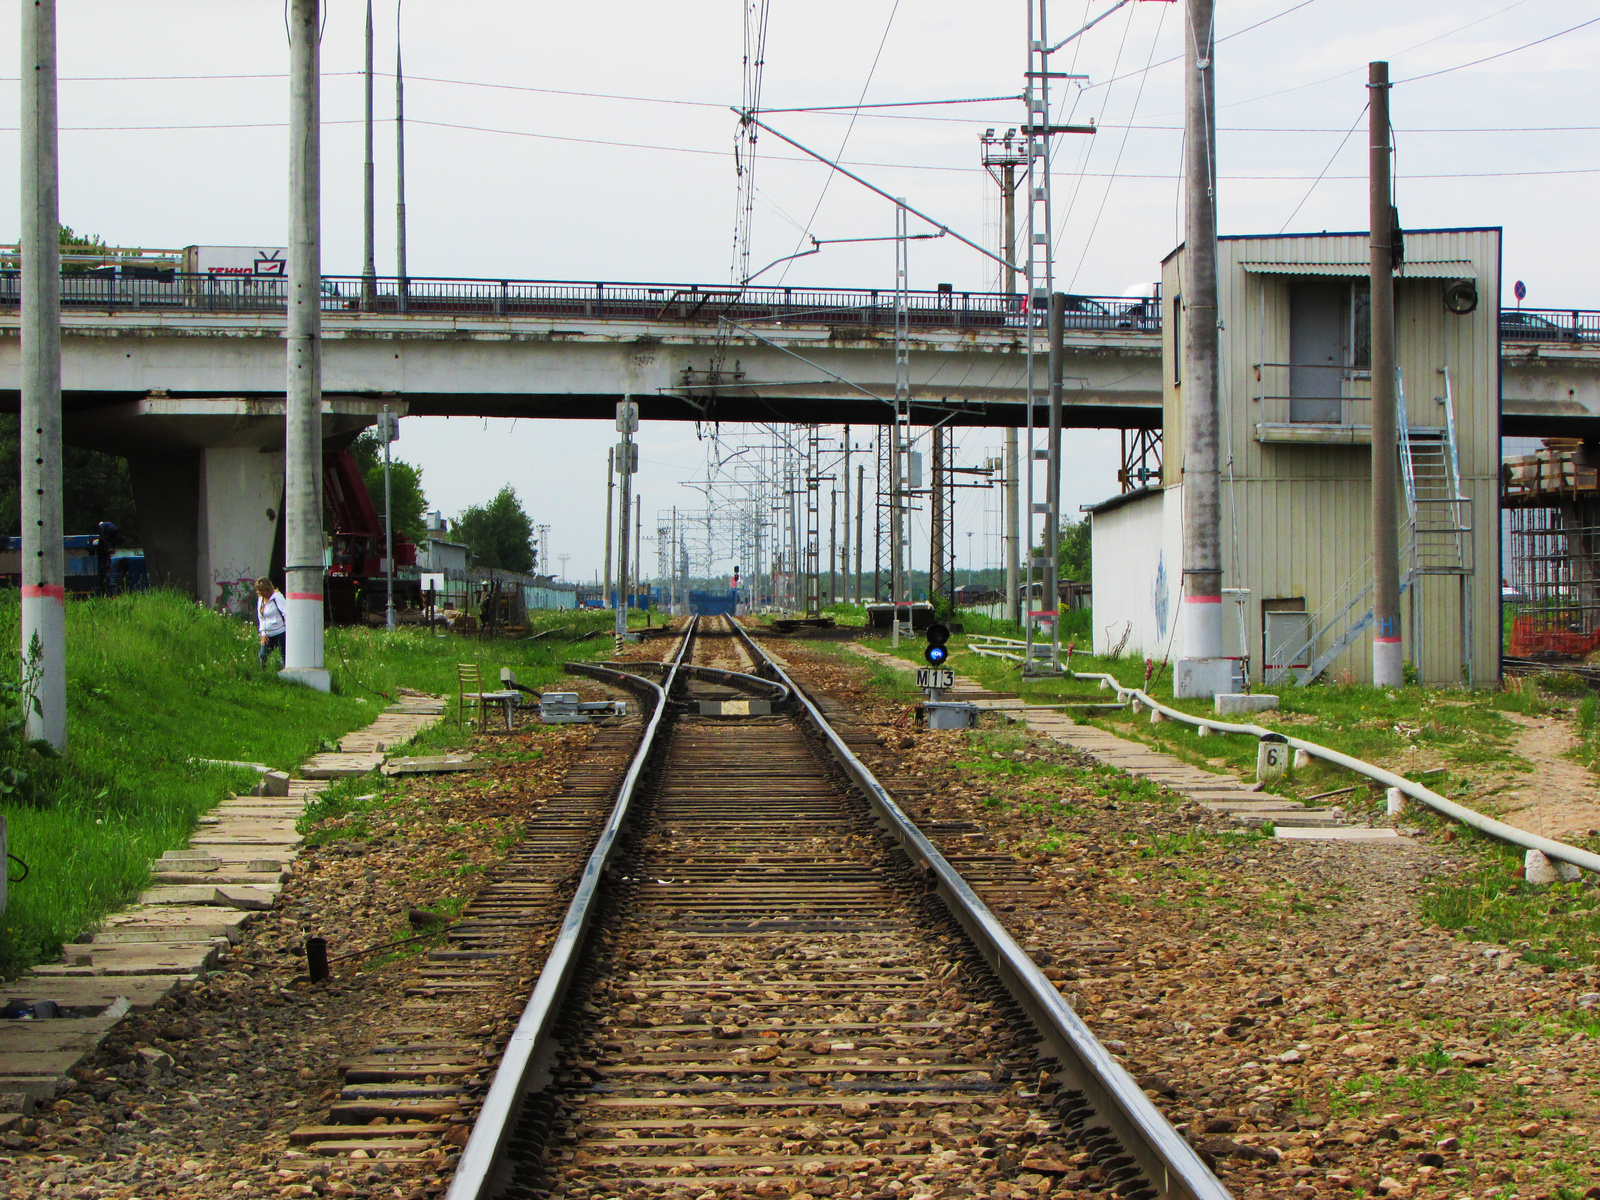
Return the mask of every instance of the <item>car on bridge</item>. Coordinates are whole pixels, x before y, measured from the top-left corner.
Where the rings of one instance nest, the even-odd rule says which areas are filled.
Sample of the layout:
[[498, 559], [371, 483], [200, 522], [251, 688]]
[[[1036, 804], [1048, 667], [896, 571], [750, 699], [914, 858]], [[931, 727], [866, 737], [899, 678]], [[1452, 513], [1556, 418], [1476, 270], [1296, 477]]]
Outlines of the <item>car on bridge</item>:
[[1600, 322], [1594, 312], [1572, 311], [1569, 321], [1563, 322], [1553, 319], [1557, 314], [1548, 311], [1542, 313], [1517, 309], [1502, 310], [1499, 322], [1501, 339], [1515, 341], [1543, 341], [1566, 340], [1600, 341]]

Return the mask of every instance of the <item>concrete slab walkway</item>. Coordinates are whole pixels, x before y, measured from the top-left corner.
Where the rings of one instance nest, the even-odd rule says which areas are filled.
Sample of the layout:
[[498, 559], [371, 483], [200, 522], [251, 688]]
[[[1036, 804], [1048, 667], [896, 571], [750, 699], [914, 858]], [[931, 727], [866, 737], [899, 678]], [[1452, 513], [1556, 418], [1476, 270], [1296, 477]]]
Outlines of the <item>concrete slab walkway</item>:
[[[1044, 707], [1021, 707], [1008, 695], [990, 692], [976, 680], [956, 674], [956, 690], [982, 710], [998, 712], [1034, 732], [1071, 746], [1097, 761], [1158, 783], [1211, 810], [1225, 815], [1248, 827], [1273, 823], [1277, 836], [1285, 838], [1398, 843], [1408, 841], [1393, 829], [1348, 824], [1334, 810], [1308, 809], [1302, 802], [1254, 790], [1254, 785], [1229, 774], [1209, 772], [1173, 756], [1100, 728], [1076, 723], [1068, 713]], [[850, 651], [891, 668], [915, 671], [913, 663], [858, 644], [851, 644]]]
[[86, 941], [66, 947], [62, 958], [0, 985], [0, 997], [30, 1005], [50, 1000], [72, 1015], [50, 1019], [0, 1021], [0, 1114], [26, 1111], [57, 1096], [71, 1069], [93, 1052], [125, 1012], [150, 1007], [179, 985], [200, 978], [226, 947], [237, 942], [256, 912], [269, 909], [293, 869], [302, 840], [294, 827], [309, 801], [342, 774], [363, 774], [381, 766], [389, 749], [399, 747], [444, 717], [444, 700], [407, 696], [363, 729], [344, 736], [339, 752], [315, 755], [289, 784], [287, 797], [232, 796], [202, 817], [187, 849], [168, 852], [152, 865], [151, 885], [135, 905], [113, 914]]

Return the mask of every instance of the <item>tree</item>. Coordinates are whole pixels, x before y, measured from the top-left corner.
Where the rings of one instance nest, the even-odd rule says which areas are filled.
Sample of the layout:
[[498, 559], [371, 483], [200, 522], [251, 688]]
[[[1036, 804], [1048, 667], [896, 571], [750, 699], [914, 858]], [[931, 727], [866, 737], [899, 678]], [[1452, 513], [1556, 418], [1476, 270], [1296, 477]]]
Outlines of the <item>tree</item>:
[[[1061, 523], [1058, 545], [1058, 558], [1060, 579], [1076, 582], [1089, 582], [1092, 575], [1092, 526], [1088, 519], [1076, 522], [1064, 518]], [[1045, 558], [1046, 552], [1042, 545], [1034, 550], [1035, 558]]]
[[[422, 489], [422, 469], [399, 460], [391, 460], [390, 487], [394, 511], [394, 532], [418, 543], [426, 535], [427, 500]], [[384, 517], [383, 446], [372, 429], [362, 433], [352, 445], [351, 450], [375, 508]]]
[[1076, 582], [1089, 582], [1092, 574], [1092, 559], [1091, 522], [1087, 519], [1076, 522], [1063, 520], [1058, 551], [1061, 577]]
[[[107, 243], [97, 235], [78, 235], [69, 226], [59, 225], [59, 242], [60, 250], [63, 255], [79, 254], [102, 254], [108, 251]], [[86, 273], [90, 268], [89, 264], [66, 262], [62, 268], [65, 273]]]
[[453, 524], [454, 536], [469, 547], [477, 566], [531, 574], [536, 564], [532, 543], [533, 523], [523, 510], [514, 490], [508, 483], [486, 506], [469, 506]]

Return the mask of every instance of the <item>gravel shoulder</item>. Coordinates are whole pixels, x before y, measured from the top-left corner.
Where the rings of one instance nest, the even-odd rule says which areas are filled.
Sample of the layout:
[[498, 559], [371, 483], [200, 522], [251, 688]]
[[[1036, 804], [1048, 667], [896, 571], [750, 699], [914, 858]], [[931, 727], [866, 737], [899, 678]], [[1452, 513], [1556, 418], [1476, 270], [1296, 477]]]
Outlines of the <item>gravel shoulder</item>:
[[803, 679], [885, 734], [871, 764], [882, 778], [893, 777], [923, 826], [949, 856], [1008, 852], [1044, 894], [998, 904], [1002, 918], [1094, 1029], [1241, 1198], [1370, 1194], [1420, 1198], [1600, 1196], [1594, 1145], [1600, 1141], [1600, 1008], [1600, 973], [1535, 967], [1508, 947], [1467, 942], [1423, 922], [1417, 905], [1431, 888], [1474, 868], [1471, 851], [1442, 837], [1407, 846], [1296, 843], [1221, 831], [1202, 809], [1081, 760], [1056, 743], [1003, 730], [976, 736], [912, 730], [902, 705], [885, 703], [866, 689], [860, 668], [789, 642], [780, 649]]

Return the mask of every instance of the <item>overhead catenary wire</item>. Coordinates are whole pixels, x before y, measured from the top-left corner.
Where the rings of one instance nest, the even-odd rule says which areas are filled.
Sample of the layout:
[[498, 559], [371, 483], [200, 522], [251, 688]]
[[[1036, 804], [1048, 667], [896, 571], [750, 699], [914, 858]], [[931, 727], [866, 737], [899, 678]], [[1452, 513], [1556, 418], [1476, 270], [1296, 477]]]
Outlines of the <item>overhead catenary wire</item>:
[[[858, 101], [858, 111], [852, 112], [850, 122], [840, 142], [839, 151], [833, 156], [837, 159], [842, 157], [859, 115], [859, 103], [863, 102], [874, 77], [901, 1], [895, 0], [891, 10]], [[837, 168], [834, 168], [825, 178], [811, 215], [807, 220], [801, 237], [793, 248], [799, 252], [805, 237], [809, 235], [822, 206]], [[780, 285], [787, 276], [787, 266], [777, 281]]]
[[[1086, 177], [1085, 172], [1099, 139], [1095, 136], [1089, 138], [1079, 159], [1079, 171], [1072, 173], [1077, 177], [1055, 230], [1049, 231], [1053, 240], [1052, 247], [1053, 252], [1060, 244]], [[1126, 46], [1136, 9], [1130, 8], [1112, 65], [1112, 73], [1116, 71]], [[1109, 105], [1112, 93], [1109, 87], [1103, 95], [1101, 110], [1095, 122], [1103, 118]], [[1058, 143], [1052, 151], [1051, 165], [1054, 169], [1055, 158], [1060, 148]], [[1083, 94], [1081, 88], [1074, 100], [1073, 111], [1075, 111], [1077, 100]], [[1075, 51], [1084, 43], [1080, 41], [1073, 44]]]
[[1599, 23], [1600, 17], [1595, 17], [1568, 28], [1500, 52], [1456, 65], [1394, 81], [1392, 87], [1433, 78], [1483, 64], [1544, 44], [1555, 39]]
[[[416, 126], [616, 148], [646, 150], [726, 159], [726, 151], [697, 147], [611, 140], [416, 118], [406, 116], [407, 127]], [[105, 125], [61, 126], [61, 132], [175, 132], [200, 130], [285, 129], [287, 122], [258, 122], [254, 123], [209, 123], [166, 125]], [[1540, 177], [1600, 174], [1599, 167], [1466, 172], [1456, 171], [1407, 173], [1408, 180]], [[982, 167], [840, 159], [837, 166], [977, 175], [982, 172]], [[1315, 177], [1302, 174], [1239, 173], [1219, 176], [1219, 182], [1303, 182]], [[1174, 180], [1182, 177], [1178, 172], [1118, 173], [1114, 176], [1120, 180]], [[808, 164], [819, 160], [815, 157], [768, 155], [766, 160]], [[1366, 175], [1323, 175], [1325, 181], [1365, 181]], [[362, 118], [323, 120], [323, 126], [363, 124]], [[1087, 178], [1113, 178], [1113, 172], [1084, 172]], [[0, 126], [0, 133], [17, 133], [16, 126]]]
[[[1093, 222], [1085, 239], [1083, 249], [1071, 275], [1066, 290], [1071, 292], [1087, 258], [1117, 175], [1131, 130], [1125, 129], [1104, 191]], [[1167, 11], [1163, 6], [1151, 43], [1150, 57], [1153, 58]], [[1145, 73], [1141, 77], [1130, 115], [1136, 114], [1149, 75]], [[1065, 233], [1065, 221], [1061, 234]]]
[[1283, 233], [1321, 182], [1352, 136], [1366, 114], [1369, 106], [1365, 104], [1322, 170], [1315, 179], [1280, 228], [1279, 233]]

